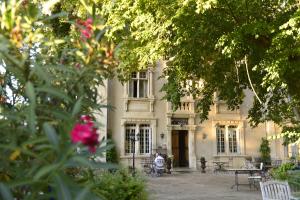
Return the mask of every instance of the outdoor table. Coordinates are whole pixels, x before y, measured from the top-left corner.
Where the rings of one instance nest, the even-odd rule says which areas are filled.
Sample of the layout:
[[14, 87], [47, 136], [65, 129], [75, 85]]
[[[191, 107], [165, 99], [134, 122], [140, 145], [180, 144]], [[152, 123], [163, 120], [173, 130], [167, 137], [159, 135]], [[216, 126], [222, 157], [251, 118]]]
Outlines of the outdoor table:
[[239, 185], [249, 185], [250, 187], [250, 183], [246, 184], [243, 184], [239, 183], [238, 178], [238, 174], [249, 174], [251, 176], [255, 173], [260, 173], [263, 171], [259, 169], [244, 169], [241, 168], [237, 169], [226, 169], [226, 171], [233, 172], [235, 173], [235, 184], [231, 186], [231, 189], [235, 187], [236, 186], [238, 192], [238, 189]]
[[213, 171], [218, 171], [216, 170], [220, 171], [225, 170], [224, 165], [230, 163], [227, 161], [213, 161], [213, 162], [216, 166], [217, 168]]

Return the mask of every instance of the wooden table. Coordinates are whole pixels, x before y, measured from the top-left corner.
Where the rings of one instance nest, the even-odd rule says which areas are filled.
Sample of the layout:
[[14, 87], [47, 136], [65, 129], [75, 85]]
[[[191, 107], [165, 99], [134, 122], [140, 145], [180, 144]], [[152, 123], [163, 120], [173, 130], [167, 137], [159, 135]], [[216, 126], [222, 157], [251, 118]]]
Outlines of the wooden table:
[[226, 169], [226, 171], [233, 172], [235, 173], [235, 184], [230, 187], [233, 188], [236, 186], [237, 190], [238, 190], [239, 185], [249, 185], [250, 187], [250, 183], [244, 184], [239, 183], [238, 178], [238, 174], [250, 174], [248, 175], [253, 176], [254, 173], [260, 173], [263, 171], [259, 169], [242, 169], [238, 168], [236, 169]]
[[219, 171], [224, 171], [225, 170], [224, 165], [230, 163], [227, 161], [213, 161], [213, 162], [216, 166], [217, 167], [214, 171], [214, 172]]

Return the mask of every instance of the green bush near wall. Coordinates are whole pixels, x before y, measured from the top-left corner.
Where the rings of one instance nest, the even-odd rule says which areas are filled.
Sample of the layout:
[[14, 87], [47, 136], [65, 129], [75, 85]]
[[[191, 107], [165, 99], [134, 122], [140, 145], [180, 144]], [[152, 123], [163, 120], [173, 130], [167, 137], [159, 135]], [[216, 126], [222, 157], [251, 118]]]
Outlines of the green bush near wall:
[[259, 151], [261, 155], [261, 162], [262, 162], [266, 165], [272, 164], [271, 163], [271, 155], [270, 157], [271, 150], [269, 145], [269, 141], [265, 138], [262, 138], [262, 139]]
[[94, 192], [100, 196], [104, 196], [104, 199], [111, 200], [146, 200], [148, 199], [148, 195], [145, 189], [145, 181], [141, 176], [137, 175], [133, 177], [128, 171], [129, 170], [122, 169], [112, 173], [108, 172], [104, 172], [102, 173], [98, 176], [94, 180], [97, 186], [97, 187], [93, 189], [93, 193]]
[[295, 167], [294, 164], [295, 163], [285, 163], [283, 164], [279, 167], [271, 170], [270, 174], [272, 177], [273, 178], [277, 180], [281, 180], [283, 181], [288, 179], [289, 177], [288, 171], [293, 169]]
[[112, 134], [110, 130], [109, 129], [107, 134], [108, 144], [110, 144], [112, 145], [112, 148], [108, 149], [106, 152], [106, 158], [107, 162], [118, 164], [119, 163], [119, 159], [115, 143], [113, 139], [112, 138]]

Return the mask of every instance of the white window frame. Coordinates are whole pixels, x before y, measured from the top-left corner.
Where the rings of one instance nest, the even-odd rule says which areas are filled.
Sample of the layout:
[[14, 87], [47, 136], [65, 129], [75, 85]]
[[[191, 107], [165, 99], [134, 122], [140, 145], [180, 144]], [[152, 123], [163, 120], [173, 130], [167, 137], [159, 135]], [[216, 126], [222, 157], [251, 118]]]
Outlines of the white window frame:
[[136, 134], [136, 124], [132, 123], [129, 123], [125, 125], [125, 135], [124, 139], [125, 141], [124, 150], [125, 154], [132, 154], [133, 152], [133, 145], [130, 139], [130, 135], [133, 133]]
[[[228, 126], [227, 132], [228, 136], [228, 144], [229, 152], [230, 154], [234, 154], [238, 153], [238, 140], [237, 135], [238, 133], [237, 126]], [[235, 137], [235, 141], [234, 139]]]
[[[135, 154], [140, 155], [150, 155], [152, 147], [152, 133], [151, 124], [149, 123], [127, 123], [129, 124], [125, 124], [125, 134], [124, 141], [125, 139], [124, 147], [124, 151], [125, 155], [131, 155], [133, 152], [133, 145], [129, 138], [128, 140], [129, 135], [127, 134], [131, 133], [134, 133], [136, 136], [137, 138], [137, 134], [140, 134], [139, 138], [140, 139], [135, 141]], [[148, 139], [144, 136], [148, 135]], [[127, 143], [129, 142], [130, 144]], [[142, 145], [142, 149], [141, 147]]]
[[150, 132], [151, 134], [150, 124], [140, 124], [139, 129], [139, 147], [139, 154], [145, 155], [150, 154], [150, 145], [151, 147], [150, 138]]
[[[131, 98], [149, 98], [149, 85], [150, 81], [149, 79], [149, 75], [148, 71], [141, 71], [139, 72], [132, 72], [131, 76], [131, 80], [128, 83], [128, 96]], [[147, 88], [146, 89], [144, 96], [141, 96], [140, 85], [142, 81], [145, 82], [146, 80], [146, 85], [143, 89]], [[134, 93], [134, 88], [131, 89], [130, 87], [133, 87], [134, 81], [138, 82], [137, 83], [137, 93], [135, 97]], [[145, 75], [143, 78], [142, 74], [146, 74]]]
[[[217, 154], [224, 154], [226, 151], [226, 135], [225, 126], [223, 125], [221, 125], [216, 127], [216, 140]], [[223, 136], [223, 142], [222, 139], [222, 134]], [[222, 147], [223, 145], [223, 149]]]
[[[240, 140], [239, 142], [240, 135], [239, 126], [237, 125], [225, 125], [221, 124], [223, 125], [217, 125], [215, 129], [216, 139], [216, 150], [217, 155], [235, 155], [240, 154]], [[222, 130], [224, 135], [224, 151], [219, 151], [223, 148], [221, 148], [222, 142], [218, 140], [218, 133], [220, 133], [219, 130]], [[234, 140], [230, 140], [234, 138], [236, 139]]]

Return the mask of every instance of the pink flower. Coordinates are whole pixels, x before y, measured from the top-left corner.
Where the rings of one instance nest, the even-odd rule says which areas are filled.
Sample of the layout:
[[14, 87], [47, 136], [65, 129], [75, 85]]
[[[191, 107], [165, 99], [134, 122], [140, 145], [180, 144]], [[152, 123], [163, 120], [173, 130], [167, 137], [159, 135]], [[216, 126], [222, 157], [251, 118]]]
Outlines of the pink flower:
[[93, 32], [92, 28], [92, 24], [93, 22], [92, 18], [89, 18], [85, 21], [78, 19], [77, 22], [78, 26], [79, 24], [79, 29], [81, 33], [81, 38], [84, 40], [91, 38]]
[[88, 30], [86, 29], [82, 29], [81, 31], [81, 35], [82, 37], [87, 39], [91, 38], [92, 33]]
[[89, 116], [84, 115], [80, 118], [82, 119], [84, 123], [76, 123], [71, 132], [71, 139], [73, 143], [79, 143], [79, 142], [86, 146], [88, 146], [89, 151], [93, 153], [95, 153], [97, 145], [99, 144], [98, 138], [98, 134], [96, 133], [97, 129], [94, 127], [94, 123], [91, 121], [91, 117]]
[[93, 19], [92, 18], [88, 18], [85, 22], [88, 24], [92, 24], [93, 23]]

